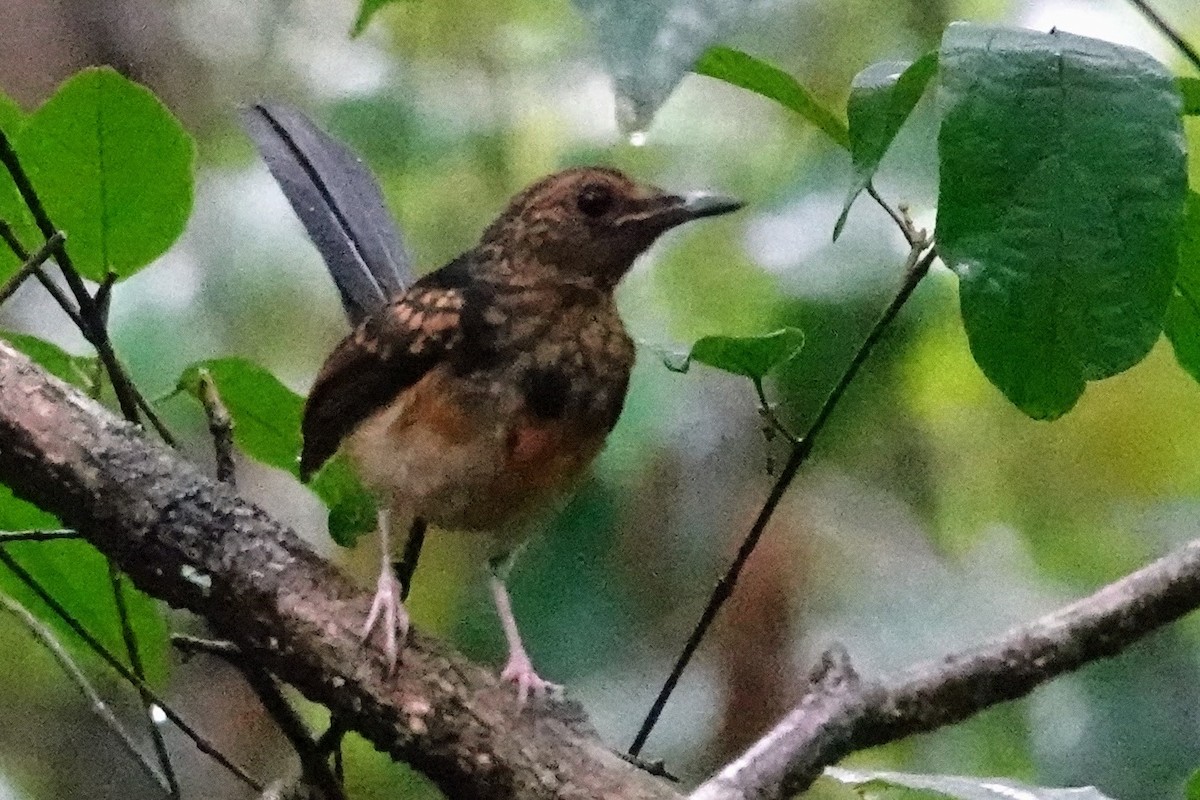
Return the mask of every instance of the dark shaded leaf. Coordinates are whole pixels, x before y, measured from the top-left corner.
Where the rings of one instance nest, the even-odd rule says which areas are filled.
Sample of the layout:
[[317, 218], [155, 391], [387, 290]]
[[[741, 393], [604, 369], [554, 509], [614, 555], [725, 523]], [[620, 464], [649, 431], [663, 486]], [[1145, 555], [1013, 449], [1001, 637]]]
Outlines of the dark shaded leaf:
[[848, 150], [851, 146], [851, 136], [846, 124], [817, 100], [810, 91], [789, 74], [744, 52], [718, 45], [708, 50], [692, 68], [694, 72], [721, 80], [764, 96], [797, 113], [828, 135], [836, 144]]
[[886, 151], [920, 99], [937, 68], [937, 52], [931, 52], [914, 62], [882, 62], [867, 67], [854, 78], [847, 106], [851, 155], [854, 171], [854, 182], [835, 226], [833, 238], [839, 237], [853, 202], [870, 183]]
[[887, 798], [898, 790], [908, 800], [1112, 800], [1092, 787], [1070, 788], [1055, 788], [1035, 787], [1004, 779], [980, 778], [943, 775], [923, 775], [882, 771], [850, 770], [838, 768], [826, 768], [824, 775], [851, 786], [864, 798]]
[[68, 251], [81, 274], [98, 282], [110, 271], [126, 278], [162, 254], [182, 232], [192, 208], [194, 145], [178, 121], [149, 90], [123, 77], [110, 68], [92, 68], [73, 76], [25, 122], [15, 143], [22, 162], [54, 223], [66, 231]]
[[1072, 408], [1087, 382], [1116, 374], [1140, 361], [1158, 338], [1177, 263], [1176, 242], [1186, 183], [1180, 103], [1174, 80], [1160, 64], [1138, 50], [1063, 33], [1044, 33], [958, 23], [947, 28], [940, 54], [939, 104], [943, 117], [939, 138], [940, 182], [937, 235], [940, 256], [959, 274], [962, 315], [973, 355], [989, 379], [1017, 406], [1033, 418], [1054, 419]]
[[1177, 361], [1195, 380], [1200, 381], [1200, 194], [1189, 192], [1182, 225], [1179, 249], [1179, 267], [1172, 295], [1164, 321], [1164, 332], [1173, 346]]

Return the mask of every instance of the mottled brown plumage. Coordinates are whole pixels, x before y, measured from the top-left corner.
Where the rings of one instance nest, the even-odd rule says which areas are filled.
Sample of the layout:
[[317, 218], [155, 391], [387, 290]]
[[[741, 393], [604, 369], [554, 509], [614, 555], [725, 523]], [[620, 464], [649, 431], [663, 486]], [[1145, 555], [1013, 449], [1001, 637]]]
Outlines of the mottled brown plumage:
[[[621, 413], [635, 350], [617, 312], [612, 291], [635, 260], [663, 231], [694, 218], [732, 211], [738, 204], [716, 198], [683, 198], [635, 183], [613, 169], [580, 168], [551, 175], [518, 194], [484, 234], [478, 246], [423, 279], [358, 325], [334, 350], [321, 369], [304, 410], [302, 471], [306, 477], [342, 447], [387, 511], [380, 519], [385, 536], [388, 517], [425, 519], [436, 526], [494, 532], [501, 553], [513, 550], [522, 521], [572, 486], [594, 458]], [[493, 585], [513, 654], [505, 674], [519, 684], [522, 697], [547, 685], [533, 673], [507, 611], [507, 597], [498, 581]], [[382, 612], [386, 623], [394, 589], [386, 569], [368, 628]]]

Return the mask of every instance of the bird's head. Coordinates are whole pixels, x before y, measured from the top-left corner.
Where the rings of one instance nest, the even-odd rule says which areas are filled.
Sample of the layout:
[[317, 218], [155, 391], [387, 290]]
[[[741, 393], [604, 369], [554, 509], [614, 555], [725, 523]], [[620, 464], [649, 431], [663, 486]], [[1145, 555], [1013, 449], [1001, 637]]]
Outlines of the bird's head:
[[677, 195], [634, 181], [615, 169], [595, 167], [569, 169], [546, 177], [516, 195], [498, 219], [484, 233], [483, 244], [500, 248], [509, 262], [508, 269], [517, 272], [526, 269], [551, 272], [568, 281], [585, 280], [611, 290], [632, 265], [633, 261], [667, 230], [694, 219], [737, 211], [743, 204], [733, 199], [707, 194]]

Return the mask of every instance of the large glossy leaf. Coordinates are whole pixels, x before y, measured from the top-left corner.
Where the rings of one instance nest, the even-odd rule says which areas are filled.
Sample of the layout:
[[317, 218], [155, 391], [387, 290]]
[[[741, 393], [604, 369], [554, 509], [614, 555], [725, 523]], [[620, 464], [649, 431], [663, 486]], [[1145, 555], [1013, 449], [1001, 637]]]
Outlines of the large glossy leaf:
[[834, 230], [834, 240], [839, 237], [853, 202], [870, 183], [885, 153], [920, 99], [937, 68], [937, 52], [931, 52], [914, 62], [881, 62], [867, 67], [854, 78], [847, 106], [851, 154], [854, 171], [854, 181]]
[[973, 355], [989, 379], [1029, 416], [1050, 420], [1071, 409], [1087, 382], [1116, 374], [1142, 359], [1158, 337], [1174, 277], [1178, 228], [1186, 186], [1180, 102], [1174, 79], [1159, 63], [1137, 50], [1063, 33], [1043, 33], [957, 23], [946, 30], [940, 54], [940, 187], [937, 234], [940, 255], [959, 274], [962, 315]]
[[[201, 369], [208, 372], [233, 421], [233, 439], [238, 448], [259, 461], [299, 477], [298, 462], [302, 444], [301, 427], [304, 400], [268, 371], [249, 361], [239, 358], [222, 358], [193, 364], [184, 371], [178, 382], [179, 390], [199, 400]], [[370, 496], [340, 457], [334, 457], [309, 484], [329, 509], [330, 535], [340, 544], [350, 547], [361, 533], [372, 531], [375, 524], [374, 505]]]
[[1179, 268], [1176, 277], [1173, 295], [1169, 303], [1164, 323], [1164, 330], [1173, 347], [1178, 363], [1194, 378], [1200, 382], [1200, 194], [1189, 191], [1182, 228], [1179, 250]]
[[717, 46], [708, 50], [691, 69], [698, 74], [712, 77], [751, 91], [773, 100], [803, 117], [825, 133], [837, 144], [848, 149], [851, 145], [850, 134], [845, 123], [820, 103], [810, 91], [789, 74], [744, 52], [722, 46]]
[[[109, 579], [107, 560], [86, 542], [69, 540], [43, 542], [16, 542], [3, 546], [25, 570], [113, 653], [121, 656], [125, 651]], [[127, 603], [132, 627], [137, 637], [147, 676], [153, 683], [162, 684], [167, 673], [168, 631], [162, 610], [156, 602], [131, 586], [127, 586]], [[16, 598], [59, 633], [62, 639], [82, 658], [96, 658], [66, 625], [7, 569], [0, 565], [0, 589]], [[7, 487], [0, 485], [0, 532], [61, 528], [55, 517], [14, 496]]]
[[1051, 788], [1030, 786], [1005, 779], [980, 778], [943, 775], [926, 775], [879, 771], [848, 770], [839, 768], [826, 768], [825, 775], [854, 788], [860, 796], [869, 800], [891, 798], [910, 800], [1112, 800], [1093, 787], [1069, 788]]
[[728, 36], [748, 13], [763, 5], [763, 0], [623, 0], [572, 0], [589, 23], [614, 84], [617, 122], [626, 133], [646, 130], [659, 107], [668, 97], [676, 85], [709, 47]]
[[100, 281], [109, 271], [126, 278], [162, 254], [182, 232], [192, 206], [194, 145], [180, 124], [149, 90], [107, 68], [86, 69], [70, 79], [28, 119], [18, 134], [16, 146], [22, 162], [54, 223], [67, 232], [67, 249], [81, 274]]

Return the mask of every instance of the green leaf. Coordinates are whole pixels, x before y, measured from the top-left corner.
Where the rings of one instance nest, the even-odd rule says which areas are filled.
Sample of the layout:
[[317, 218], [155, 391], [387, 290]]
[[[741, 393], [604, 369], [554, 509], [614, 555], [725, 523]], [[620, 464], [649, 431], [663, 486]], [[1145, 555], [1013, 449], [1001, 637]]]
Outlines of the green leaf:
[[914, 62], [881, 62], [865, 68], [853, 80], [847, 107], [851, 155], [854, 171], [854, 182], [835, 226], [833, 238], [839, 237], [853, 202], [870, 183], [886, 151], [920, 99], [929, 81], [937, 70], [938, 53], [932, 51]]
[[298, 460], [301, 447], [301, 422], [303, 410], [303, 399], [287, 387], [268, 371], [245, 359], [233, 357], [198, 362], [186, 368], [179, 379], [177, 389], [201, 400], [200, 375], [203, 369], [210, 374], [219, 394], [233, 421], [233, 440], [239, 448], [256, 460], [299, 477]]
[[1200, 800], [1200, 770], [1196, 770], [1191, 775], [1186, 785], [1186, 800]]
[[[0, 218], [11, 226], [16, 236], [31, 253], [39, 246], [40, 238], [31, 216], [7, 171], [0, 166]], [[25, 121], [25, 114], [14, 101], [0, 93], [0, 129], [10, 141], [14, 141]], [[0, 282], [16, 272], [22, 261], [4, 243], [0, 242]]]
[[[904, 791], [903, 797], [917, 800], [1018, 800], [1112, 800], [1093, 787], [1069, 788], [1055, 788], [1035, 787], [1004, 779], [978, 778], [943, 775], [926, 775], [879, 771], [848, 770], [831, 766], [823, 772], [826, 776], [852, 787], [864, 798], [877, 798], [889, 796], [894, 790]], [[915, 797], [909, 790], [917, 790]]]
[[328, 527], [331, 538], [340, 546], [352, 548], [360, 535], [373, 531], [376, 526], [376, 503], [374, 498], [362, 485], [354, 473], [345, 457], [339, 454], [329, 460], [313, 478], [310, 484], [315, 493], [324, 501], [329, 510]]
[[[119, 655], [125, 652], [105, 557], [84, 541], [62, 540], [45, 542], [15, 542], [5, 545], [6, 551], [88, 630], [99, 638], [111, 652]], [[132, 628], [137, 636], [148, 679], [158, 685], [164, 684], [168, 669], [168, 629], [160, 606], [150, 598], [127, 584], [127, 598]], [[81, 659], [99, 659], [66, 625], [7, 569], [0, 565], [0, 590], [13, 596], [54, 629]], [[17, 531], [61, 528], [61, 524], [55, 517], [14, 496], [9, 488], [0, 484], [0, 531]]]
[[1200, 78], [1192, 77], [1181, 77], [1176, 79], [1179, 91], [1183, 101], [1183, 114], [1188, 115], [1200, 115]]
[[1138, 50], [1063, 33], [1044, 33], [958, 23], [947, 28], [940, 54], [940, 190], [937, 227], [939, 254], [960, 278], [961, 310], [973, 356], [989, 379], [1018, 407], [1033, 418], [1054, 419], [1069, 410], [1082, 393], [1086, 382], [1114, 375], [1140, 361], [1158, 338], [1177, 263], [1176, 242], [1187, 184], [1179, 99], [1174, 80], [1160, 64]]
[[92, 390], [98, 362], [95, 357], [72, 355], [54, 344], [30, 335], [0, 331], [0, 338], [29, 357], [52, 375], [90, 394]]
[[829, 136], [838, 146], [851, 149], [851, 137], [846, 124], [819, 102], [811, 92], [786, 72], [743, 52], [722, 45], [708, 50], [693, 67], [694, 72], [721, 80], [764, 96], [799, 114]]
[[373, 17], [379, 10], [388, 5], [399, 2], [408, 2], [411, 0], [362, 0], [358, 13], [352, 27], [350, 34], [352, 38], [357, 37], [363, 32]]
[[[223, 358], [196, 363], [185, 369], [178, 382], [178, 390], [200, 400], [200, 370], [208, 371], [233, 422], [233, 440], [239, 448], [255, 459], [299, 477], [298, 461], [302, 445], [301, 428], [304, 400], [268, 371], [249, 361], [239, 358]], [[360, 534], [372, 531], [375, 526], [374, 502], [342, 457], [331, 459], [311, 482], [310, 487], [328, 507], [330, 535], [340, 544], [350, 547]]]
[[755, 381], [760, 381], [775, 368], [795, 357], [804, 345], [804, 333], [799, 328], [787, 327], [765, 335], [749, 337], [711, 336], [701, 338], [694, 343], [689, 354], [681, 360], [675, 355], [664, 355], [664, 365], [672, 371], [686, 372], [693, 360], [730, 373], [747, 377]]
[[1200, 195], [1193, 191], [1188, 193], [1179, 246], [1179, 267], [1175, 282], [1173, 295], [1169, 303], [1164, 321], [1164, 331], [1172, 345], [1178, 362], [1195, 380], [1200, 381]]
[[67, 233], [67, 248], [79, 272], [93, 280], [102, 280], [109, 271], [126, 278], [162, 254], [182, 232], [192, 208], [194, 145], [180, 124], [148, 89], [132, 82], [108, 68], [91, 68], [76, 74], [30, 116], [17, 137], [16, 149], [53, 222]]

